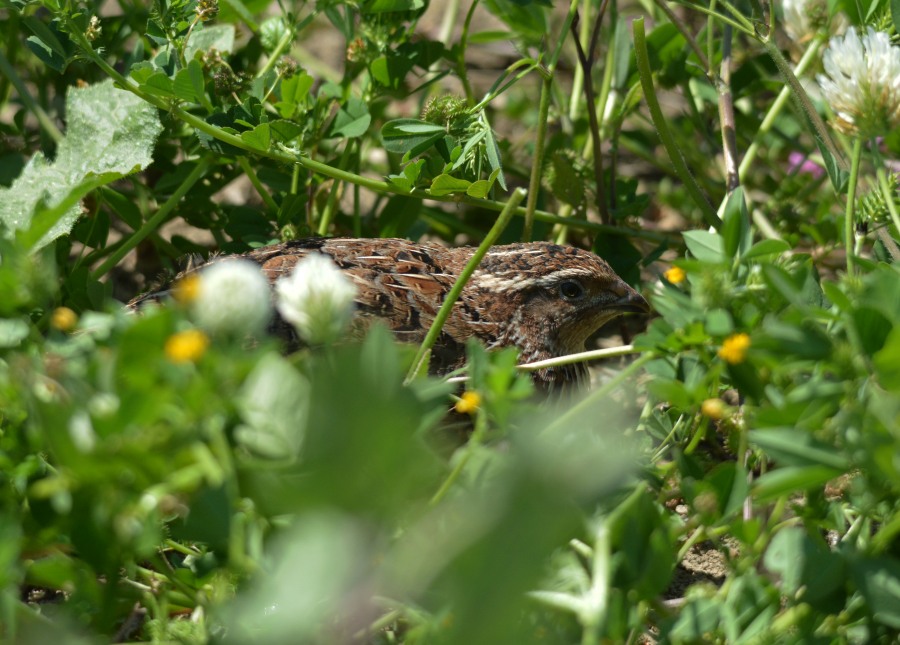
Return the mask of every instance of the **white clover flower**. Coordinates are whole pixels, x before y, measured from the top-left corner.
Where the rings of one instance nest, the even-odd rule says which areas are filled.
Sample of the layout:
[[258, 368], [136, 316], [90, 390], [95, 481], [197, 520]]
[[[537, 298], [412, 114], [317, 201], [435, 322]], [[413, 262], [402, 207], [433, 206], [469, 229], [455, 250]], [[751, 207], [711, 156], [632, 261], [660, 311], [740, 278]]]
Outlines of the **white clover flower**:
[[280, 279], [276, 284], [277, 308], [282, 317], [294, 326], [301, 338], [311, 344], [321, 344], [337, 340], [352, 317], [356, 288], [327, 256], [315, 252], [298, 262], [290, 276]]
[[267, 280], [254, 262], [238, 259], [229, 259], [216, 262], [199, 272], [199, 281], [184, 291], [196, 290], [190, 299], [191, 314], [198, 326], [213, 334], [253, 334], [261, 331], [271, 318], [271, 291]]
[[838, 13], [831, 19], [829, 15], [829, 0], [784, 0], [783, 4], [784, 24], [785, 30], [795, 41], [804, 42], [809, 40], [820, 31], [829, 31], [835, 34], [843, 33], [847, 27], [847, 20], [842, 14]]
[[861, 39], [854, 28], [850, 28], [845, 36], [832, 38], [823, 59], [826, 75], [817, 75], [817, 80], [835, 115], [835, 127], [847, 135], [857, 135], [867, 138], [886, 135], [900, 125], [900, 48], [891, 45], [888, 34], [876, 31], [870, 27]]

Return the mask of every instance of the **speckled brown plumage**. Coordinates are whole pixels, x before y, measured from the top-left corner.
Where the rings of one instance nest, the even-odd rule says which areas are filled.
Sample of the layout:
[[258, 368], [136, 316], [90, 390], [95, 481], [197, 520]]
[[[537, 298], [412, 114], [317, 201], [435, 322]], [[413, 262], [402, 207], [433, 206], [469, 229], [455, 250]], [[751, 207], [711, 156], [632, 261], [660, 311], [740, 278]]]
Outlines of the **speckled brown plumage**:
[[[648, 305], [640, 295], [619, 278], [607, 263], [590, 252], [545, 242], [493, 246], [464, 289], [435, 346], [431, 362], [432, 372], [445, 373], [464, 364], [466, 342], [470, 338], [478, 338], [489, 350], [513, 345], [521, 349], [521, 361], [529, 362], [582, 351], [586, 339], [604, 323], [626, 312], [648, 312]], [[355, 328], [358, 332], [375, 319], [383, 321], [399, 340], [421, 343], [446, 294], [474, 252], [474, 247], [448, 248], [432, 243], [416, 243], [401, 239], [308, 238], [260, 248], [238, 256], [256, 262], [272, 284], [292, 271], [297, 262], [310, 253], [327, 254], [357, 287]], [[551, 387], [576, 380], [583, 375], [583, 366], [569, 366], [535, 371], [535, 381]], [[277, 319], [272, 326], [273, 332], [296, 344], [291, 327]], [[132, 302], [158, 298], [159, 292], [153, 292]], [[228, 256], [219, 256], [210, 262], [227, 261]]]

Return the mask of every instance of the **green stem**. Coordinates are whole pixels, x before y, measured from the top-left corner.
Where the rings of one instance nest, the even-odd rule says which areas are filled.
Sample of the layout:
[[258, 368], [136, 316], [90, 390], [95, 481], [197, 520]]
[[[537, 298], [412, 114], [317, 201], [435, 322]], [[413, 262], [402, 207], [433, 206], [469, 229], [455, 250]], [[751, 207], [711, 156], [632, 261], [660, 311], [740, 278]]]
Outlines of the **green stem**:
[[563, 426], [573, 418], [575, 418], [585, 410], [590, 409], [600, 400], [604, 398], [619, 386], [624, 381], [642, 368], [647, 363], [655, 358], [653, 354], [647, 353], [638, 358], [628, 366], [621, 370], [618, 374], [577, 404], [573, 406], [557, 419], [554, 425]]
[[609, 223], [610, 219], [606, 200], [599, 118], [593, 85], [592, 68], [600, 26], [604, 16], [605, 3], [600, 9], [595, 19], [587, 53], [580, 41], [576, 39], [575, 44], [578, 62], [583, 69], [584, 83], [584, 93], [589, 126], [590, 140], [592, 144], [592, 162], [596, 194], [596, 204], [600, 221], [605, 224]]
[[[458, 18], [459, 6], [459, 0], [448, 0], [445, 5], [438, 38], [438, 42], [445, 43], [449, 43], [451, 37], [453, 33], [456, 22]], [[473, 4], [477, 4], [475, 1]]]
[[555, 367], [584, 362], [591, 360], [606, 358], [613, 358], [642, 352], [642, 350], [635, 349], [633, 345], [622, 345], [624, 346], [581, 352], [519, 365], [517, 368], [523, 371], [534, 371], [551, 367]]
[[92, 274], [92, 278], [96, 280], [103, 276], [119, 263], [123, 257], [166, 221], [170, 214], [182, 199], [199, 179], [205, 174], [210, 165], [209, 158], [202, 158], [191, 172], [182, 182], [177, 189], [152, 217], [120, 247], [101, 264]]
[[667, 4], [666, 0], [654, 0], [655, 5], [665, 14], [668, 19], [676, 28], [684, 38], [697, 57], [701, 66], [705, 70], [710, 70], [711, 68], [707, 58], [697, 42], [686, 25]]
[[719, 2], [725, 7], [744, 28], [746, 31], [753, 32], [755, 31], [754, 24], [748, 19], [728, 0], [716, 0]]
[[562, 26], [554, 49], [547, 67], [547, 71], [541, 84], [541, 99], [538, 108], [538, 127], [534, 143], [534, 154], [531, 164], [531, 176], [528, 182], [528, 200], [525, 205], [525, 224], [522, 230], [522, 242], [530, 242], [532, 231], [534, 227], [534, 212], [537, 207], [537, 202], [541, 189], [541, 177], [544, 167], [544, 145], [547, 134], [547, 120], [550, 114], [550, 98], [553, 87], [553, 79], [559, 57], [578, 9], [578, 0], [572, 0], [569, 4], [569, 11]]
[[[790, 97], [791, 93], [790, 86], [785, 85], [782, 89], [765, 116], [758, 129], [739, 166], [738, 172], [741, 182], [745, 180], [746, 174], [755, 160], [763, 138], [772, 130], [777, 119]], [[809, 48], [804, 53], [795, 70], [796, 77], [802, 75], [814, 61], [818, 60], [818, 54], [825, 40], [825, 36], [817, 36], [811, 43]]]
[[643, 17], [633, 21], [633, 33], [637, 65], [644, 94], [655, 127], [679, 178], [685, 186], [695, 203], [700, 209], [704, 219], [708, 225], [718, 229], [721, 224], [720, 219], [690, 172], [681, 154], [667, 125], [655, 93], [646, 41]]
[[438, 489], [429, 501], [429, 506], [435, 506], [443, 499], [452, 486], [458, 479], [477, 447], [480, 446], [487, 432], [487, 422], [486, 415], [483, 409], [479, 409], [476, 416], [475, 427], [468, 441], [465, 446], [464, 451], [453, 466], [451, 471]]
[[897, 187], [892, 174], [892, 179], [893, 187], [889, 184], [887, 176], [882, 168], [877, 171], [877, 176], [882, 195], [889, 212], [892, 221], [899, 235], [900, 233], [900, 216], [897, 209], [895, 198]]
[[188, 43], [194, 29], [201, 19], [198, 14], [191, 23], [183, 40], [182, 45], [179, 51], [179, 58], [182, 68], [187, 67], [187, 63], [185, 58], [185, 54]]
[[608, 526], [602, 521], [596, 532], [593, 551], [591, 579], [590, 587], [583, 597], [584, 603], [584, 608], [579, 618], [584, 628], [582, 636], [582, 645], [588, 645], [600, 642], [601, 629], [605, 620], [609, 598], [611, 547]]
[[717, 92], [722, 138], [723, 157], [726, 174], [727, 200], [730, 196], [740, 185], [737, 156], [736, 124], [734, 114], [734, 100], [731, 88], [731, 70], [732, 56], [731, 52], [732, 36], [732, 28], [726, 25], [723, 29], [721, 50], [722, 58], [718, 77], [713, 77]]
[[[343, 182], [335, 180], [333, 184], [321, 218], [317, 232], [319, 236], [326, 236], [335, 212], [340, 191]], [[339, 167], [343, 169], [348, 164], [353, 147], [353, 141], [349, 139], [346, 143], [339, 161]]]
[[[466, 195], [433, 196], [420, 189], [408, 194], [384, 181], [374, 179], [335, 168], [299, 154], [290, 154], [276, 150], [263, 150], [252, 147], [239, 137], [223, 130], [163, 99], [146, 93], [131, 79], [125, 78], [89, 48], [84, 48], [85, 53], [121, 87], [133, 93], [149, 103], [182, 120], [196, 129], [224, 142], [251, 153], [287, 164], [302, 166], [318, 174], [357, 185], [379, 193], [399, 194], [439, 202], [463, 203], [494, 211], [501, 211], [506, 207], [505, 203], [494, 200], [474, 198]], [[573, 228], [617, 235], [631, 236], [658, 242], [668, 239], [666, 235], [654, 231], [632, 230], [580, 220], [564, 219], [552, 213], [536, 209], [533, 214], [536, 220], [557, 224], [565, 224]], [[523, 207], [515, 209], [515, 215], [524, 216], [527, 210]], [[535, 66], [531, 65], [522, 74], [530, 72]]]
[[465, 285], [491, 247], [499, 237], [513, 216], [516, 208], [525, 196], [526, 192], [523, 188], [517, 188], [512, 194], [503, 210], [495, 223], [464, 268], [456, 281], [446, 296], [423, 342], [418, 351], [405, 381], [408, 384], [417, 376], [425, 365], [429, 354]]
[[[568, 117], [571, 122], [576, 122], [581, 106], [579, 98], [583, 92], [584, 70], [580, 65], [575, 65], [573, 71], [573, 77], [568, 108]], [[586, 42], [590, 34], [590, 12], [592, 5], [590, 0], [584, 0], [580, 12], [581, 19], [579, 25], [580, 30], [578, 36], [579, 42]]]
[[[482, 99], [476, 105], [469, 109], [469, 114], [474, 114], [483, 109], [497, 97], [503, 93], [510, 87], [526, 76], [534, 70], [540, 68], [540, 63], [532, 59], [520, 59], [508, 66]], [[527, 68], [519, 72], [509, 81], [505, 80], [520, 67], [525, 67]]]
[[257, 75], [257, 78], [264, 78], [268, 72], [272, 70], [277, 63], [284, 50], [288, 47], [292, 40], [294, 35], [292, 29], [287, 29], [276, 45], [265, 65]]
[[535, 146], [530, 177], [522, 237], [522, 242], [531, 242], [532, 234], [538, 195], [539, 195], [542, 172], [545, 141], [549, 111], [551, 88], [553, 81], [552, 73], [548, 73], [543, 79], [541, 86], [541, 92], [539, 105], [538, 124], [535, 141]]
[[816, 137], [828, 150], [842, 169], [846, 170], [846, 162], [841, 153], [835, 145], [824, 122], [812, 104], [808, 96], [788, 63], [772, 39], [758, 39], [763, 45], [769, 55], [775, 63], [785, 81], [793, 92], [793, 97], [797, 100], [808, 119]]
[[26, 108], [34, 114], [42, 129], [57, 143], [61, 141], [64, 135], [56, 126], [51, 119], [43, 109], [35, 100], [4, 54], [0, 49], [0, 76], [4, 76], [10, 81]]
[[465, 64], [465, 55], [468, 43], [468, 37], [472, 19], [476, 8], [478, 4], [478, 0], [473, 1], [467, 13], [463, 26], [460, 39], [459, 50], [457, 61], [457, 73], [462, 83], [466, 98], [467, 104], [471, 107], [475, 105], [474, 94], [470, 83], [468, 79], [467, 68]]
[[253, 168], [250, 164], [248, 158], [244, 156], [238, 156], [237, 160], [241, 168], [271, 213], [276, 214], [279, 208], [273, 197], [268, 192], [262, 184]]
[[748, 29], [739, 22], [723, 14], [699, 5], [686, 2], [679, 2], [678, 4], [707, 15], [730, 25], [749, 36], [755, 38], [756, 34], [752, 28]]
[[854, 250], [855, 199], [858, 180], [860, 162], [863, 142], [861, 137], [857, 137], [854, 141], [852, 152], [851, 165], [848, 187], [844, 232], [845, 232], [845, 248], [847, 264], [847, 274], [852, 276], [854, 268], [853, 256]]

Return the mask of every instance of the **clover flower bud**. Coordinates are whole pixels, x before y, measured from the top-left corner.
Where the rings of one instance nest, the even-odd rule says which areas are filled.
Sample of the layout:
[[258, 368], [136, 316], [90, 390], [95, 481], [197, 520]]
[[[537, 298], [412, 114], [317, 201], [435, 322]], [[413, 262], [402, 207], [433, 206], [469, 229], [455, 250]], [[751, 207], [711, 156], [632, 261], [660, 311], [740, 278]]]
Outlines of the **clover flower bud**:
[[823, 59], [825, 74], [817, 75], [817, 80], [835, 116], [835, 127], [844, 134], [869, 138], [886, 135], [900, 126], [900, 47], [892, 46], [888, 33], [876, 31], [870, 27], [861, 38], [854, 28], [849, 29], [845, 36], [832, 38]]
[[315, 253], [298, 262], [290, 276], [280, 279], [276, 284], [277, 308], [282, 317], [294, 326], [301, 338], [309, 344], [324, 344], [338, 339], [352, 317], [356, 288], [326, 255]]
[[216, 262], [200, 271], [196, 293], [190, 302], [191, 313], [198, 326], [213, 334], [236, 335], [255, 334], [262, 331], [271, 318], [271, 292], [269, 283], [255, 263], [240, 259], [229, 259]]

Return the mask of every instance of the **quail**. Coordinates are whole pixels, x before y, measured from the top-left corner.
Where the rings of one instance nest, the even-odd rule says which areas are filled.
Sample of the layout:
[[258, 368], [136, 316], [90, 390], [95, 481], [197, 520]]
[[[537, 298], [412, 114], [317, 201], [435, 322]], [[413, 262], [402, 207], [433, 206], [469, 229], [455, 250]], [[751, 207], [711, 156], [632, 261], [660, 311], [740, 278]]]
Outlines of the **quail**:
[[[583, 351], [586, 339], [607, 321], [626, 313], [647, 313], [650, 309], [645, 299], [625, 282], [597, 255], [580, 249], [543, 242], [492, 246], [463, 290], [434, 347], [430, 365], [432, 373], [447, 373], [465, 364], [465, 344], [473, 337], [490, 349], [514, 346], [520, 350], [521, 362], [530, 362]], [[433, 243], [416, 243], [403, 239], [307, 238], [259, 248], [237, 256], [218, 256], [188, 271], [196, 271], [213, 262], [227, 261], [228, 257], [240, 257], [257, 263], [271, 284], [290, 273], [299, 261], [311, 253], [321, 253], [332, 259], [357, 288], [354, 330], [358, 333], [374, 320], [381, 320], [399, 340], [417, 344], [423, 340], [443, 300], [476, 249], [472, 247], [449, 248]], [[551, 389], [578, 382], [587, 374], [583, 363], [542, 369], [532, 373], [537, 385]], [[269, 330], [295, 347], [299, 342], [291, 326], [276, 316]], [[157, 300], [167, 291], [157, 289], [130, 302], [132, 308], [147, 300]]]

